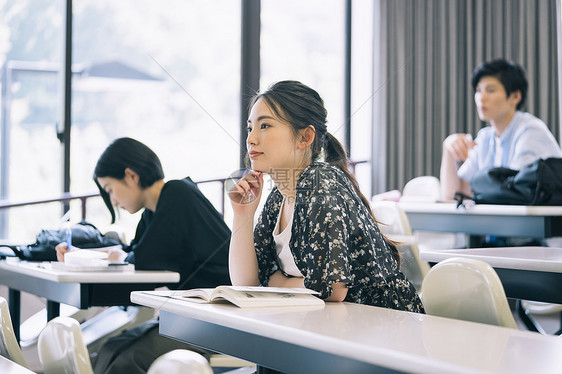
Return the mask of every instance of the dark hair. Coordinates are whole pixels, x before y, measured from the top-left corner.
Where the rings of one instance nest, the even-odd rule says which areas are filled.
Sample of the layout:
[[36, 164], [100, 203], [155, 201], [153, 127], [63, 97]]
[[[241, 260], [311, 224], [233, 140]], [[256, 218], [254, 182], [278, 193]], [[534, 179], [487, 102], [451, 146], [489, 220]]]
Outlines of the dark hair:
[[491, 76], [495, 77], [500, 81], [504, 88], [508, 97], [509, 97], [512, 92], [520, 91], [521, 95], [521, 99], [517, 106], [517, 110], [520, 110], [523, 106], [525, 102], [528, 88], [528, 82], [526, 78], [524, 69], [519, 65], [513, 62], [502, 59], [496, 59], [481, 64], [474, 69], [472, 77], [472, 86], [475, 91], [478, 84], [483, 77]]
[[[311, 146], [312, 161], [317, 161], [324, 152], [325, 161], [341, 169], [350, 181], [358, 195], [372, 216], [376, 221], [369, 202], [361, 192], [356, 179], [353, 174], [349, 171], [347, 154], [342, 144], [331, 134], [327, 130], [327, 111], [324, 106], [323, 100], [315, 90], [298, 81], [284, 80], [273, 84], [265, 91], [254, 96], [250, 102], [249, 108], [250, 110], [259, 99], [263, 99], [278, 118], [290, 124], [295, 134], [300, 130], [305, 129], [312, 125], [315, 130], [315, 137]], [[400, 263], [400, 258], [394, 242], [387, 239], [396, 260]]]
[[98, 160], [94, 172], [93, 178], [107, 207], [111, 214], [113, 224], [115, 221], [115, 212], [111, 202], [109, 194], [103, 189], [97, 180], [100, 177], [109, 177], [121, 180], [125, 178], [125, 169], [129, 168], [139, 175], [139, 179], [140, 187], [144, 189], [152, 186], [155, 182], [164, 178], [164, 175], [161, 163], [156, 154], [149, 147], [134, 139], [125, 137], [114, 140], [104, 151]]

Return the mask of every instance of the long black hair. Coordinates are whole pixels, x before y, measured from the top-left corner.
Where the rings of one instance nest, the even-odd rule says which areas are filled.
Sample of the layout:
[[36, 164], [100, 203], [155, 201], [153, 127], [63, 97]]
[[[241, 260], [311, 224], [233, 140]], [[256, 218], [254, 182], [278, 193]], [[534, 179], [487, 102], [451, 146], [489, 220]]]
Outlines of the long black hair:
[[[339, 168], [349, 179], [355, 191], [377, 223], [369, 202], [360, 190], [357, 180], [349, 170], [347, 154], [339, 140], [327, 131], [327, 113], [323, 100], [316, 91], [300, 82], [291, 80], [285, 80], [273, 84], [265, 91], [254, 96], [250, 102], [250, 110], [259, 99], [263, 99], [278, 118], [290, 124], [295, 134], [300, 130], [305, 129], [312, 125], [315, 130], [315, 137], [311, 145], [312, 161], [318, 161], [324, 154], [325, 161]], [[387, 239], [395, 259], [400, 265], [400, 256], [394, 242]]]
[[164, 175], [161, 163], [158, 157], [149, 147], [134, 139], [126, 137], [115, 139], [108, 147], [107, 147], [98, 160], [94, 172], [93, 178], [107, 207], [111, 214], [113, 224], [115, 221], [115, 212], [109, 194], [102, 187], [96, 179], [102, 177], [109, 177], [120, 180], [123, 180], [125, 176], [125, 169], [128, 168], [138, 174], [139, 178], [140, 187], [144, 189], [152, 186], [155, 182], [164, 178]]

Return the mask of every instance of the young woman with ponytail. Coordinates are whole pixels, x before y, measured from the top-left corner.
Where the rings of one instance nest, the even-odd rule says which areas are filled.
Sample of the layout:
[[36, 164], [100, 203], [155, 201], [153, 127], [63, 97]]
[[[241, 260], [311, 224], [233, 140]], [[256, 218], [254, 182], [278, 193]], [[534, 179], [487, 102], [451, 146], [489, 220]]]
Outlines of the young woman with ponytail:
[[[348, 169], [345, 150], [336, 138], [327, 132], [327, 113], [322, 99], [316, 91], [297, 81], [280, 81], [253, 98], [248, 121], [247, 148], [252, 170], [229, 191], [234, 217], [229, 257], [229, 268], [232, 285], [291, 287], [304, 287], [318, 291], [326, 301], [346, 301], [423, 313], [423, 307], [413, 287], [400, 270], [398, 254], [394, 245], [386, 240], [379, 230], [367, 200], [359, 190], [357, 182]], [[263, 173], [268, 173], [276, 186], [269, 195], [255, 228], [254, 219], [263, 188]]]

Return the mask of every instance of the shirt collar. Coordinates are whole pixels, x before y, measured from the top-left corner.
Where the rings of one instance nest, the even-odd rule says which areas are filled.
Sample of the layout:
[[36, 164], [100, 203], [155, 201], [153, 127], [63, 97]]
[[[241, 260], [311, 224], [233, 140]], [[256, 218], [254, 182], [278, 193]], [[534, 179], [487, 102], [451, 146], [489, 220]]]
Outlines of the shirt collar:
[[502, 143], [510, 139], [518, 126], [520, 121], [519, 120], [521, 115], [521, 111], [516, 111], [512, 119], [507, 127], [504, 131], [499, 138], [494, 134], [495, 138], [501, 142]]

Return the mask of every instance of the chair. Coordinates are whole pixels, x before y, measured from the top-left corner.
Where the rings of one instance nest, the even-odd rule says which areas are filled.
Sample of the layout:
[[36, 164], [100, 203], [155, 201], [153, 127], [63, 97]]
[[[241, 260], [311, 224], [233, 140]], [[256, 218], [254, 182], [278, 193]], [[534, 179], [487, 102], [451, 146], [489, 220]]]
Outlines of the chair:
[[517, 327], [509, 306], [501, 281], [493, 268], [485, 262], [467, 258], [449, 258], [432, 267], [422, 283], [421, 297], [426, 313], [433, 315], [507, 327], [516, 329]]
[[371, 203], [372, 209], [380, 228], [381, 232], [390, 239], [404, 243], [397, 246], [401, 254], [401, 269], [409, 280], [412, 282], [417, 290], [421, 289], [422, 280], [429, 271], [429, 266], [427, 262], [421, 261], [419, 254], [419, 250], [415, 239], [412, 233], [408, 219], [404, 211], [400, 208], [396, 202], [388, 201], [376, 201]]
[[[547, 303], [527, 300], [519, 300], [516, 306], [517, 311], [519, 316], [525, 325], [529, 330], [538, 332], [542, 334], [548, 334], [543, 327], [534, 317], [534, 315], [550, 315], [554, 314], [562, 318], [562, 305], [558, 304]], [[562, 335], [562, 322], [560, 328], [553, 335]]]
[[[46, 325], [47, 321], [47, 313], [45, 307], [43, 309], [32, 315], [20, 324], [20, 343], [21, 349], [26, 359], [31, 370], [40, 372], [42, 368], [39, 360], [37, 344], [39, 335]], [[106, 307], [92, 307], [88, 309], [79, 309], [73, 306], [61, 303], [60, 306], [60, 316], [66, 316], [75, 319], [81, 323], [103, 312]]]
[[401, 199], [402, 201], [421, 202], [437, 202], [440, 198], [440, 183], [439, 179], [433, 176], [422, 176], [411, 179], [404, 187]]
[[[561, 317], [561, 324], [559, 329], [553, 334], [558, 335], [562, 335], [562, 305], [525, 300], [518, 301], [517, 308], [518, 314], [523, 322], [529, 330], [539, 332], [546, 335], [546, 332], [539, 322], [534, 317], [534, 315], [547, 315], [556, 314]], [[562, 247], [562, 237], [552, 237], [544, 240], [546, 246], [553, 247]]]
[[238, 373], [240, 374], [245, 373], [254, 373], [256, 369], [256, 365], [248, 361], [231, 356], [226, 355], [217, 353], [210, 356], [209, 361], [211, 367], [216, 369], [223, 373], [233, 373], [231, 374]]
[[1, 355], [11, 360], [24, 367], [29, 368], [21, 350], [15, 335], [9, 310], [8, 304], [5, 298], [0, 297], [0, 324], [1, 322], [0, 331], [0, 355]]
[[148, 374], [183, 374], [187, 373], [196, 374], [213, 374], [213, 371], [207, 360], [203, 356], [198, 353], [184, 349], [177, 349], [164, 354], [156, 359], [151, 365], [147, 373]]
[[[441, 189], [439, 179], [433, 176], [422, 176], [414, 178], [407, 182], [403, 189], [402, 195], [399, 202], [418, 202], [433, 203], [438, 202], [441, 198]], [[424, 231], [416, 231], [415, 234], [418, 244], [419, 250], [423, 252], [424, 248], [438, 249], [439, 248], [460, 248], [466, 246], [466, 239], [465, 234], [443, 233]]]
[[39, 336], [38, 345], [39, 357], [45, 374], [73, 373], [78, 374], [93, 374], [93, 370], [91, 364], [87, 348], [83, 340], [80, 325], [76, 320], [69, 317], [57, 317], [48, 322]]

